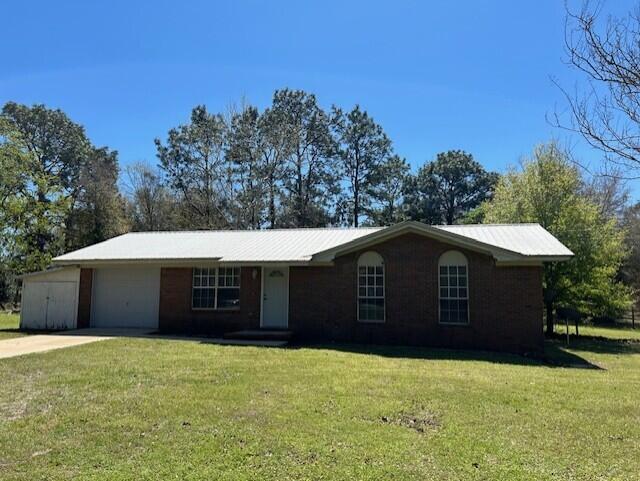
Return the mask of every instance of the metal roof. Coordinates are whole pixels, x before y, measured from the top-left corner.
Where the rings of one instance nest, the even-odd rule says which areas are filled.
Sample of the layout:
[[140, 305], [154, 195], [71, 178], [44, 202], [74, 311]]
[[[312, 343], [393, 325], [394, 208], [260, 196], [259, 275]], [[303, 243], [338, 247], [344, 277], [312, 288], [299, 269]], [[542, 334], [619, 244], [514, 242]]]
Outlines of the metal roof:
[[54, 262], [59, 263], [100, 261], [197, 260], [207, 259], [228, 262], [307, 262], [314, 253], [343, 244], [381, 229], [377, 228], [307, 228], [297, 229], [250, 230], [155, 232], [129, 233], [55, 258]]
[[441, 230], [470, 238], [483, 243], [514, 252], [526, 256], [573, 256], [572, 252], [555, 237], [538, 224], [472, 224], [468, 225], [455, 225], [433, 226]]
[[272, 230], [155, 232], [129, 233], [55, 258], [53, 262], [59, 265], [66, 264], [149, 261], [215, 261], [233, 263], [265, 262], [302, 263], [318, 260], [332, 260], [332, 254], [340, 251], [343, 246], [351, 248], [410, 230], [427, 235], [432, 235], [456, 245], [488, 251], [496, 256], [508, 254], [509, 260], [527, 259], [568, 258], [574, 254], [548, 232], [537, 224], [436, 226], [429, 226], [416, 222], [405, 222], [388, 227], [276, 229]]

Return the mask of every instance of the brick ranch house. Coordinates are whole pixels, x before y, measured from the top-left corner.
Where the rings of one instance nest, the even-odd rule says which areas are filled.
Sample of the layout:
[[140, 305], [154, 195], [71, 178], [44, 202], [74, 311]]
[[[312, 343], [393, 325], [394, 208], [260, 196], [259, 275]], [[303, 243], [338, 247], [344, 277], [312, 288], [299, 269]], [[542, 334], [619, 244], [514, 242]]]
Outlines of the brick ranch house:
[[218, 334], [246, 329], [283, 329], [292, 331], [296, 339], [307, 341], [332, 341], [433, 346], [518, 351], [536, 350], [542, 347], [542, 263], [567, 260], [574, 254], [538, 224], [431, 226], [416, 222], [404, 222], [385, 228], [336, 228], [239, 231], [157, 232], [126, 234], [55, 258], [53, 269], [24, 276], [21, 326], [69, 328], [98, 327], [131, 327], [157, 329], [161, 331]]

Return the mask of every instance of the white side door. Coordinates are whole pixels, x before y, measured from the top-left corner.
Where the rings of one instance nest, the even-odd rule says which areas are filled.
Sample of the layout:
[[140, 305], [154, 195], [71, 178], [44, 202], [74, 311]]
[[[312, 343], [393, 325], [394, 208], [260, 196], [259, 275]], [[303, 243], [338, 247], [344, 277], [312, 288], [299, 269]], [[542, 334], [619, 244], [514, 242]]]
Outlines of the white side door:
[[160, 280], [160, 267], [123, 266], [112, 268], [99, 268], [94, 271], [91, 327], [112, 328], [157, 328], [158, 324]]
[[76, 312], [77, 304], [75, 301], [77, 287], [75, 282], [50, 282], [48, 290], [47, 317], [47, 329], [72, 329], [76, 327]]
[[72, 329], [76, 327], [76, 314], [77, 304], [76, 300], [77, 282], [71, 282], [59, 281], [47, 282], [28, 281], [24, 283], [23, 290], [21, 320], [21, 327], [27, 329]]
[[21, 308], [21, 328], [26, 329], [46, 329], [47, 309], [48, 283], [42, 282], [36, 282], [26, 281], [23, 285]]
[[263, 272], [262, 320], [261, 325], [262, 328], [286, 329], [288, 325], [289, 277], [289, 270], [287, 266], [282, 267], [264, 267]]

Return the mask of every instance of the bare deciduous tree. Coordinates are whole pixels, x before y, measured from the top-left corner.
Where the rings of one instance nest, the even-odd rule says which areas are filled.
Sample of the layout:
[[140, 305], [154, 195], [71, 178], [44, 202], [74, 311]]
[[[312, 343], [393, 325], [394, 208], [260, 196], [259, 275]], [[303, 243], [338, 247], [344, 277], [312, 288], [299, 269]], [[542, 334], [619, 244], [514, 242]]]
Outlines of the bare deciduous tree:
[[569, 120], [556, 111], [552, 120], [556, 126], [579, 133], [592, 146], [604, 152], [607, 169], [613, 166], [614, 170], [606, 175], [622, 175], [628, 178], [640, 178], [640, 8], [621, 18], [610, 16], [603, 18], [602, 3], [594, 4], [586, 0], [579, 11], [574, 12], [567, 8], [565, 39], [566, 60], [569, 65], [586, 76], [587, 82], [572, 92], [555, 82], [564, 94], [568, 103]]

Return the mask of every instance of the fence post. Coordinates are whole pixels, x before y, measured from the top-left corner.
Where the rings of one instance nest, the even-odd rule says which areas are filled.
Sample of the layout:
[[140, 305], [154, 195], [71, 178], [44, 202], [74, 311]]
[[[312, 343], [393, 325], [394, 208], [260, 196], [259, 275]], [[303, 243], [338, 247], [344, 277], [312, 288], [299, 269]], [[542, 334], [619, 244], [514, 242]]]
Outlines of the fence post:
[[632, 319], [632, 329], [635, 329], [635, 313], [633, 305], [631, 309]]
[[569, 346], [570, 338], [569, 327], [569, 323], [568, 316], [565, 316], [566, 337], [566, 342], [567, 346]]

